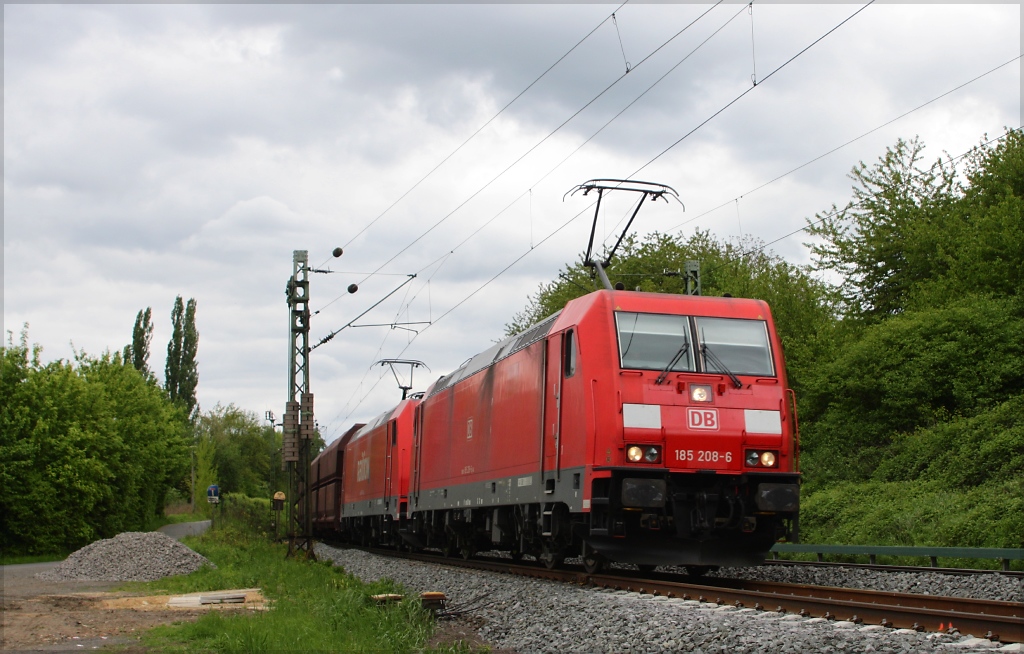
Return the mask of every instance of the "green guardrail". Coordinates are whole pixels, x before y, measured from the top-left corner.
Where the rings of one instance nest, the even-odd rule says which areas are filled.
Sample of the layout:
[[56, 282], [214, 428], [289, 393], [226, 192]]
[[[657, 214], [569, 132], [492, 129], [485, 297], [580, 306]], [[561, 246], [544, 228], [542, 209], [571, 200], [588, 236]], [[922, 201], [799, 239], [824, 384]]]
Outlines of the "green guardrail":
[[878, 546], [830, 545], [776, 543], [771, 550], [774, 559], [778, 559], [778, 554], [787, 553], [816, 554], [818, 562], [823, 562], [825, 554], [868, 556], [871, 564], [876, 564], [877, 556], [904, 556], [929, 558], [932, 567], [938, 567], [938, 558], [1000, 559], [1003, 571], [1009, 571], [1010, 560], [1017, 561], [1024, 560], [1024, 548], [971, 548], [947, 547]]

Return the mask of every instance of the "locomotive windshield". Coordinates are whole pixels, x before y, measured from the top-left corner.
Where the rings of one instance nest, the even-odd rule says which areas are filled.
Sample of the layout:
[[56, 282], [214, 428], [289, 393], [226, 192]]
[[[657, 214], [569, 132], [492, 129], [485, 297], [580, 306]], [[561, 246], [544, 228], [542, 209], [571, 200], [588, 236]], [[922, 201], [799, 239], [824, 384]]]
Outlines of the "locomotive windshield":
[[[619, 348], [622, 368], [665, 369], [684, 344], [692, 342], [689, 320], [686, 316], [625, 312], [616, 312]], [[691, 347], [682, 355], [671, 369], [673, 371], [694, 371], [693, 348]]]
[[[775, 375], [766, 323], [762, 320], [699, 317], [629, 312], [615, 312], [621, 367], [625, 369], [643, 369], [771, 376]], [[682, 352], [675, 364], [667, 368], [674, 358]], [[695, 352], [700, 358], [695, 361]]]
[[703, 347], [715, 356], [704, 356], [704, 371], [766, 376], [773, 376], [774, 372], [768, 338], [766, 322], [758, 320], [699, 317], [695, 319], [698, 332]]

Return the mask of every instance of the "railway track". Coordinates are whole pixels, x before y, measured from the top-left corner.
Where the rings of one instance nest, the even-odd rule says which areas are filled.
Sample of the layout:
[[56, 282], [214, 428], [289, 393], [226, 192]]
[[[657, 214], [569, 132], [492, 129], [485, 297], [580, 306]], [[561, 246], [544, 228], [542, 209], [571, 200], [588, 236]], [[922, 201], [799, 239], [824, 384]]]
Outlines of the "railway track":
[[907, 566], [876, 564], [817, 561], [808, 561], [775, 559], [768, 559], [763, 564], [767, 566], [803, 566], [827, 568], [843, 568], [868, 570], [888, 572], [930, 572], [943, 574], [973, 576], [980, 575], [999, 574], [1005, 576], [1019, 578], [1024, 580], [1024, 571], [1014, 571], [954, 568]]
[[506, 573], [588, 586], [647, 594], [685, 601], [733, 606], [737, 608], [789, 613], [807, 617], [869, 625], [937, 632], [952, 626], [962, 632], [1006, 643], [1024, 643], [1024, 607], [1017, 603], [784, 583], [717, 578], [694, 578], [664, 574], [629, 575], [620, 569], [610, 573], [588, 574], [580, 568], [548, 569], [540, 565], [503, 559], [457, 559], [422, 553], [410, 553], [370, 549], [374, 554], [472, 569]]

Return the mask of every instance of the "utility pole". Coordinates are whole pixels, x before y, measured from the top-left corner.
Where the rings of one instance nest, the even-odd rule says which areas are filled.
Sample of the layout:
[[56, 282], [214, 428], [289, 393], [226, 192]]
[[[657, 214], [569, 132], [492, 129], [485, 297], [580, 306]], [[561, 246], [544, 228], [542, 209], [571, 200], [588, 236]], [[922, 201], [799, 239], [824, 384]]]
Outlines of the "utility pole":
[[685, 263], [685, 275], [686, 295], [692, 295], [701, 296], [700, 266], [698, 260], [687, 260]]
[[315, 433], [313, 410], [313, 397], [309, 384], [309, 306], [308, 251], [296, 249], [293, 253], [293, 273], [287, 284], [286, 292], [289, 309], [289, 359], [288, 392], [283, 423], [283, 462], [288, 472], [288, 518], [289, 556], [304, 549], [307, 557], [315, 559], [312, 540], [312, 507], [309, 476], [311, 443]]

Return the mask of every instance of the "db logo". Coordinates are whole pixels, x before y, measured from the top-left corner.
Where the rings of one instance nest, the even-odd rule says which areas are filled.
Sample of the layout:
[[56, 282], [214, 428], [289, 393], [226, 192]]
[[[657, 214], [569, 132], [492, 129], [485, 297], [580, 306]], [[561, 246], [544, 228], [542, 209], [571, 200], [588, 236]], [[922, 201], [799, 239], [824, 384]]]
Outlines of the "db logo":
[[710, 409], [688, 408], [687, 413], [687, 419], [688, 427], [692, 429], [715, 430], [719, 430], [718, 414], [717, 409]]

